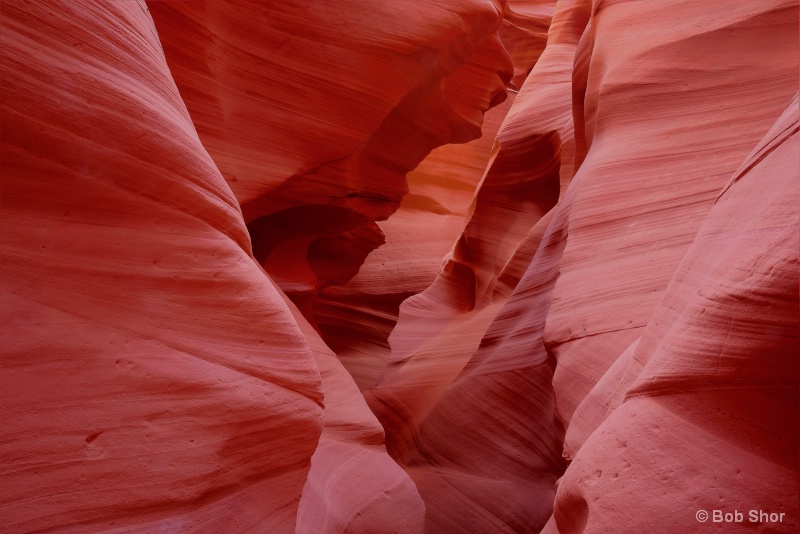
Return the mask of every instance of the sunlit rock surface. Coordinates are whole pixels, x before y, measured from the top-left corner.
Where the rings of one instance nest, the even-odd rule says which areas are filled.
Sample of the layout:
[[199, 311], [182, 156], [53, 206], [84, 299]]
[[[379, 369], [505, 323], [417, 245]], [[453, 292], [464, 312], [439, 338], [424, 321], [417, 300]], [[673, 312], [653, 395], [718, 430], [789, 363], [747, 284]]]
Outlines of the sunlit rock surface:
[[[118, 2], [12, 0], [2, 3], [2, 165], [0, 402], [5, 430], [0, 439], [0, 532], [228, 532], [325, 534], [786, 532], [798, 531], [800, 431], [799, 189], [798, 2], [773, 0], [631, 2], [619, 0], [188, 1]], [[714, 522], [714, 512], [743, 512], [741, 523]], [[751, 509], [783, 517], [767, 523]]]

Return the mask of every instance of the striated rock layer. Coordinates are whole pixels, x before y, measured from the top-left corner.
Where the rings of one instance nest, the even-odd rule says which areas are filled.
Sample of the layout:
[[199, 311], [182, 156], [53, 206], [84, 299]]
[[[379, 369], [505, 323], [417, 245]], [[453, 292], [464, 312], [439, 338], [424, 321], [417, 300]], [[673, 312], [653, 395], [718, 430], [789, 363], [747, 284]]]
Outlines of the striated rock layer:
[[[797, 1], [507, 0], [90, 2], [12, 0], [2, 4], [2, 164], [0, 401], [5, 431], [0, 439], [0, 532], [231, 532], [321, 534], [497, 533], [796, 532], [800, 526], [800, 358], [800, 193]], [[741, 523], [698, 522], [700, 511], [743, 512]], [[750, 515], [750, 509], [776, 514], [774, 522]]]
[[[604, 4], [595, 9], [577, 54], [573, 88], [580, 169], [574, 180], [575, 192], [569, 207], [568, 236], [543, 335], [548, 348], [558, 360], [554, 384], [561, 416], [568, 421], [578, 404], [612, 363], [641, 333], [676, 268], [723, 185], [777, 117], [797, 87], [797, 4], [791, 1], [735, 2], [718, 7], [689, 1], [660, 2], [656, 7], [641, 2]], [[581, 145], [588, 147], [584, 158]]]
[[4, 327], [0, 381], [4, 429], [0, 444], [3, 471], [0, 510], [2, 532], [189, 531], [294, 532], [299, 502], [323, 425], [323, 392], [313, 355], [289, 308], [250, 255], [248, 235], [234, 196], [201, 144], [170, 75], [145, 5], [133, 2], [3, 2], [3, 45], [2, 320]]
[[[254, 233], [252, 249], [237, 200], [195, 132], [197, 109], [191, 108], [193, 123], [173, 81], [145, 4], [133, 2], [109, 5], [52, 1], [33, 8], [22, 2], [3, 5], [3, 155], [3, 314], [8, 331], [3, 348], [3, 406], [10, 420], [2, 443], [4, 528], [11, 532], [43, 530], [227, 530], [263, 532], [420, 532], [425, 508], [409, 476], [385, 453], [382, 430], [352, 380], [302, 316], [254, 261], [271, 235]], [[363, 234], [369, 244], [382, 240], [372, 225], [380, 213], [315, 204], [311, 200], [291, 208], [307, 226], [299, 228], [300, 241], [321, 230], [330, 241], [313, 240], [308, 264], [334, 280], [358, 266], [335, 240]], [[466, 7], [462, 18], [476, 23], [475, 36], [496, 27], [498, 11], [490, 4]], [[286, 210], [277, 214], [274, 228], [294, 230]], [[441, 66], [423, 64], [409, 76], [433, 76]], [[495, 81], [479, 89], [497, 99]], [[446, 38], [438, 44], [449, 54], [457, 46]], [[166, 47], [180, 37], [159, 34]], [[470, 105], [481, 94], [464, 96], [459, 102]], [[292, 157], [316, 156], [307, 150]], [[307, 196], [321, 195], [311, 186]], [[292, 105], [303, 108], [299, 95]]]
[[409, 194], [404, 197], [399, 209], [389, 220], [380, 223], [387, 242], [368, 256], [355, 277], [343, 285], [332, 285], [323, 290], [314, 304], [313, 317], [327, 343], [331, 345], [362, 389], [374, 386], [379, 381], [390, 352], [388, 338], [397, 320], [400, 304], [407, 298], [423, 291], [433, 282], [463, 228], [476, 189], [494, 152], [495, 136], [514, 102], [517, 89], [538, 60], [543, 50], [555, 1], [529, 5], [525, 2], [514, 1], [506, 5], [500, 31], [501, 41], [511, 55], [514, 71], [509, 99], [487, 113], [481, 138], [466, 144], [452, 144], [436, 149], [408, 174]]
[[[588, 14], [578, 6], [561, 3], [555, 13], [546, 50], [537, 63], [500, 130], [495, 153], [474, 202], [469, 219], [441, 274], [427, 290], [402, 304], [399, 322], [391, 336], [392, 358], [382, 382], [364, 394], [387, 430], [387, 443], [394, 456], [407, 466], [427, 504], [427, 531], [528, 532], [538, 530], [550, 514], [554, 482], [563, 470], [561, 455], [562, 426], [554, 416], [554, 400], [549, 385], [553, 368], [542, 349], [541, 358], [529, 358], [531, 338], [509, 336], [517, 348], [499, 342], [510, 328], [530, 328], [528, 313], [541, 313], [544, 301], [529, 292], [508, 311], [504, 307], [536, 249], [550, 218], [544, 214], [556, 203], [560, 189], [570, 181], [574, 154], [570, 84], [572, 57]], [[557, 261], [548, 247], [538, 249]]]
[[325, 398], [325, 420], [322, 434], [311, 460], [311, 466], [299, 506], [296, 533], [368, 533], [378, 531], [389, 534], [408, 534], [420, 532], [424, 529], [425, 507], [414, 484], [405, 471], [387, 455], [384, 443], [384, 431], [365, 402], [352, 378], [334, 354], [324, 343], [316, 332], [287, 297], [286, 301], [309, 344], [320, 372]]
[[[520, 175], [503, 157], [503, 136], [515, 123], [508, 119], [498, 134], [500, 150], [487, 170], [465, 231], [439, 277], [426, 291], [404, 302], [390, 340], [393, 352], [381, 383], [364, 393], [386, 428], [390, 450], [408, 468], [428, 505], [428, 531], [460, 530], [477, 524], [477, 531], [538, 531], [549, 508], [553, 488], [544, 482], [559, 476], [561, 434], [566, 427], [565, 457], [570, 461], [609, 412], [598, 412], [589, 404], [573, 419], [573, 413], [598, 382], [618, 383], [622, 362], [642, 350], [638, 341], [676, 269], [723, 186], [797, 89], [797, 6], [791, 2], [735, 3], [723, 9], [699, 3], [678, 1], [659, 4], [564, 2], [558, 4], [546, 50], [508, 114], [522, 117], [525, 88], [553, 106], [545, 116], [527, 116], [520, 139], [526, 140]], [[570, 101], [557, 108], [554, 84], [534, 84], [539, 66], [548, 65], [549, 51], [564, 50], [562, 69], [571, 80]], [[555, 126], [556, 108], [574, 116], [577, 170], [573, 178], [570, 157], [548, 169], [546, 153], [559, 157], [565, 131]], [[564, 499], [560, 532], [580, 532], [581, 500]], [[621, 531], [621, 517], [599, 507], [597, 532]], [[793, 502], [786, 484], [798, 478], [788, 470], [776, 484], [782, 488], [772, 504]], [[567, 187], [559, 204], [549, 211], [546, 183], [558, 193], [558, 177]], [[743, 485], [770, 478], [769, 470], [754, 468]], [[522, 186], [531, 179], [539, 187], [526, 207]], [[554, 46], [558, 36], [573, 35], [573, 51]], [[609, 452], [605, 443], [584, 466], [596, 466]], [[640, 512], [672, 524], [645, 505]], [[496, 184], [508, 183], [510, 194], [498, 196]], [[714, 491], [707, 483], [695, 491], [705, 496]], [[796, 393], [797, 383], [789, 377], [785, 387]], [[574, 474], [584, 485], [590, 472]], [[681, 450], [675, 450], [674, 462], [681, 466]], [[615, 501], [609, 486], [606, 507]], [[634, 523], [629, 532], [648, 531]], [[746, 501], [729, 486], [738, 503]]]
[[150, 7], [175, 79], [203, 142], [239, 201], [253, 240], [253, 254], [312, 322], [315, 296], [327, 286], [345, 283], [355, 275], [367, 255], [386, 241], [375, 220], [385, 220], [397, 209], [408, 190], [405, 177], [434, 147], [453, 142], [466, 142], [480, 136], [484, 111], [503, 101], [514, 70], [498, 35], [503, 8], [490, 0], [405, 0], [399, 18], [397, 2], [266, 2], [247, 0], [230, 3], [203, 0], [195, 2], [151, 2]]
[[[796, 95], [791, 104], [722, 190], [672, 278], [638, 342], [623, 355], [580, 407], [585, 420], [592, 416], [597, 429], [589, 435], [558, 487], [552, 532], [608, 532], [624, 521], [639, 530], [656, 533], [692, 531], [697, 527], [696, 510], [743, 511], [745, 516], [742, 524], [717, 524], [715, 531], [752, 532], [751, 509], [784, 515], [783, 520], [771, 525], [778, 532], [797, 532], [800, 508], [798, 452], [800, 448], [800, 407], [798, 362], [800, 331], [798, 291], [800, 234], [797, 211], [800, 200], [800, 102]], [[640, 494], [658, 488], [660, 502], [631, 507]]]

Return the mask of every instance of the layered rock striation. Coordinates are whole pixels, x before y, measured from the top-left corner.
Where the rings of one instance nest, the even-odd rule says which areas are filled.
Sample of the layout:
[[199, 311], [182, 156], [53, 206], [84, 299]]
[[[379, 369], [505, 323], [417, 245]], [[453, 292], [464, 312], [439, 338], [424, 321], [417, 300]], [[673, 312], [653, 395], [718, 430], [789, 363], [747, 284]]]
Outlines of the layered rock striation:
[[252, 258], [248, 234], [235, 197], [201, 143], [172, 78], [146, 6], [132, 2], [4, 2], [3, 7], [3, 70], [2, 295], [3, 335], [1, 383], [4, 431], [0, 444], [2, 463], [2, 527], [3, 532], [182, 531], [193, 530], [293, 531], [300, 499], [323, 426], [324, 393], [313, 355], [289, 308]]
[[408, 190], [405, 177], [434, 147], [453, 142], [464, 142], [480, 137], [483, 113], [506, 98], [506, 87], [514, 74], [510, 59], [499, 38], [502, 7], [490, 1], [406, 1], [402, 7], [407, 16], [395, 17], [396, 4], [384, 1], [364, 7], [362, 2], [261, 2], [252, 0], [228, 4], [216, 2], [153, 2], [150, 7], [174, 77], [204, 143], [240, 203], [253, 240], [253, 254], [313, 323], [313, 303], [319, 291], [330, 285], [342, 285], [354, 276], [367, 255], [386, 241], [377, 222], [393, 215]]
[[[487, 533], [796, 532], [799, 526], [800, 364], [798, 5], [793, 1], [456, 0], [104, 2], [11, 0], [2, 4], [2, 146], [0, 403], [5, 423], [0, 443], [0, 532], [20, 532]], [[714, 512], [744, 512], [741, 522], [713, 521]]]

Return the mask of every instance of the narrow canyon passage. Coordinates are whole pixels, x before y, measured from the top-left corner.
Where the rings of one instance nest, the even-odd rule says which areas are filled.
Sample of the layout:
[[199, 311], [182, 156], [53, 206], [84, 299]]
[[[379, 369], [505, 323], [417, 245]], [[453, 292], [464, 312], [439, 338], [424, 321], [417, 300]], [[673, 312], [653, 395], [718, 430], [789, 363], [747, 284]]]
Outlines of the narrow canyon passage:
[[800, 530], [800, 106], [798, 0], [281, 0], [130, 0], [5, 0], [0, 7], [2, 110], [0, 200], [0, 414], [0, 532], [340, 534], [556, 534], [793, 533]]

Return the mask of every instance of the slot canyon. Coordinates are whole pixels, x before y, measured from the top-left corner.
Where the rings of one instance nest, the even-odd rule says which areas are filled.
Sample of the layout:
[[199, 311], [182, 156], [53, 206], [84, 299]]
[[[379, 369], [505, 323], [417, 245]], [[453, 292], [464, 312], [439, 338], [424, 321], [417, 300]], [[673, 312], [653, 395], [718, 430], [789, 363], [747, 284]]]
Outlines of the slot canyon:
[[0, 200], [0, 533], [511, 534], [800, 533], [800, 1], [780, 0], [2, 0], [0, 25], [2, 102]]

